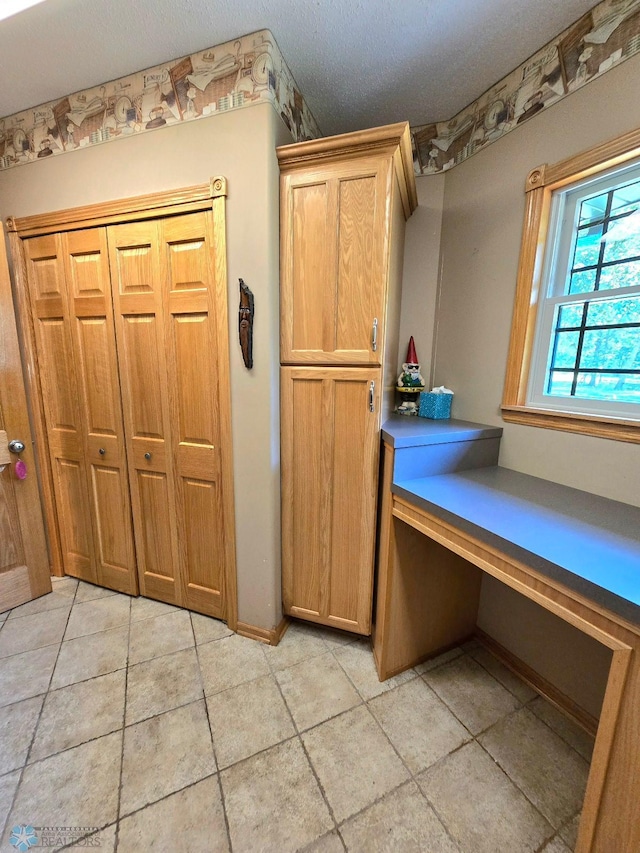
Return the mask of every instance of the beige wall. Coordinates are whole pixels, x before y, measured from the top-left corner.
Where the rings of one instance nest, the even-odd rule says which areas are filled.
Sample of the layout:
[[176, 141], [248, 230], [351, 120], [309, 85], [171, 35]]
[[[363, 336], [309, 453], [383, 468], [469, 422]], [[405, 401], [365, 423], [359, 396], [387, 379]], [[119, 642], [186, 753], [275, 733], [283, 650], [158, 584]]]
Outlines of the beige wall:
[[[640, 126], [640, 101], [637, 96], [640, 62], [637, 56], [542, 113], [445, 175], [441, 252], [442, 258], [441, 292], [436, 327], [434, 382], [454, 388], [453, 417], [504, 426], [500, 465], [633, 504], [640, 504], [640, 445], [503, 423], [500, 412], [524, 210], [524, 182], [529, 170], [543, 163], [552, 163]], [[602, 688], [604, 667], [600, 650], [592, 641], [578, 642], [566, 625], [529, 609], [523, 615], [516, 594], [489, 578], [483, 586], [479, 625], [588, 708], [594, 708], [594, 695]], [[594, 668], [585, 669], [584, 662], [594, 660]], [[413, 275], [421, 263], [414, 258]], [[573, 667], [580, 677], [568, 676]], [[546, 634], [547, 643], [538, 642]]]
[[409, 338], [413, 334], [422, 374], [426, 383], [430, 385], [439, 274], [441, 232], [445, 182], [445, 173], [416, 179], [418, 206], [406, 224], [402, 304], [399, 336], [398, 369], [405, 360]]
[[[279, 258], [278, 169], [274, 147], [292, 139], [269, 103], [198, 121], [116, 141], [5, 171], [0, 174], [0, 216], [22, 216], [207, 182], [214, 175], [222, 174], [228, 179], [227, 227], [231, 390], [239, 608], [239, 620], [270, 630], [281, 619], [280, 556], [278, 325]], [[237, 337], [238, 277], [242, 277], [255, 294], [254, 369], [248, 372], [243, 365]]]

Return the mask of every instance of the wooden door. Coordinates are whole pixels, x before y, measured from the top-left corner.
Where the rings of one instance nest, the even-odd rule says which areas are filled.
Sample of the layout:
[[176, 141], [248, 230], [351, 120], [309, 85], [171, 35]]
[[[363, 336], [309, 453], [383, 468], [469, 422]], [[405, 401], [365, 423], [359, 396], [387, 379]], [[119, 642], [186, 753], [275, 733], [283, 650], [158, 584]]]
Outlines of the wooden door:
[[15, 477], [14, 461], [0, 473], [0, 613], [51, 591], [49, 561], [36, 472], [33, 444], [28, 416], [5, 247], [4, 235], [0, 233], [0, 429], [6, 432], [9, 441], [16, 439], [24, 442], [25, 450], [20, 455], [27, 467], [27, 478], [21, 481]]
[[281, 362], [289, 364], [343, 364], [381, 365], [384, 338], [386, 285], [389, 257], [391, 158], [370, 157], [285, 173], [281, 179]]
[[108, 228], [127, 444], [141, 593], [224, 619], [226, 614], [225, 577], [234, 560], [234, 545], [231, 488], [225, 249], [221, 223], [208, 211]]
[[61, 235], [64, 260], [67, 297], [74, 363], [77, 374], [77, 388], [84, 459], [90, 497], [89, 505], [92, 518], [97, 579], [100, 585], [131, 594], [138, 594], [138, 589], [124, 440], [111, 294], [108, 253], [105, 228], [69, 232]]
[[23, 240], [23, 248], [35, 340], [41, 401], [43, 405], [48, 447], [63, 565], [66, 574], [97, 584], [98, 580], [94, 551], [87, 472], [83, 444], [78, 387], [69, 320], [69, 309], [66, 294], [64, 252], [60, 235], [54, 234]]
[[283, 367], [281, 371], [283, 582], [284, 609], [287, 614], [364, 634], [370, 634], [371, 618], [379, 446], [380, 369]]

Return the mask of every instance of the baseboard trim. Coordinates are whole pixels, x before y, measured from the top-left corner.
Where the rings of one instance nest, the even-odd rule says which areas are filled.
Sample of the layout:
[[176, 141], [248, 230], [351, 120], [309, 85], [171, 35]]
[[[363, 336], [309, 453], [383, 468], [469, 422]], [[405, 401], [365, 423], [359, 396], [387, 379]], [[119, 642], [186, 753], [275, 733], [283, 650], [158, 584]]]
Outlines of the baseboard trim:
[[581, 727], [589, 734], [595, 737], [597, 732], [598, 720], [582, 708], [572, 699], [557, 688], [531, 667], [487, 634], [481, 629], [476, 627], [475, 636], [487, 649], [491, 653], [523, 681]]
[[268, 630], [238, 621], [237, 626], [237, 633], [243, 636], [269, 645], [276, 646], [280, 642], [290, 623], [290, 619], [284, 615], [282, 619], [274, 629]]

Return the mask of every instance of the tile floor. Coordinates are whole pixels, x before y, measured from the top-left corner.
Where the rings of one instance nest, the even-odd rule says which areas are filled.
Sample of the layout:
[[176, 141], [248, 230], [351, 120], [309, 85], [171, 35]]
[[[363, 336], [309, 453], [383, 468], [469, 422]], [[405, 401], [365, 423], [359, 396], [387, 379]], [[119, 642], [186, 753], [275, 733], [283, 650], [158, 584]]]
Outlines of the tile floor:
[[300, 623], [292, 625], [276, 649], [231, 634], [223, 623], [146, 599], [133, 599], [67, 578], [54, 581], [54, 592], [0, 617], [0, 851], [16, 849], [8, 841], [14, 825], [93, 829], [92, 844], [106, 851], [278, 853], [301, 850], [329, 853], [344, 851], [411, 853], [518, 853], [524, 851], [566, 852], [573, 849], [593, 742], [474, 642], [381, 684], [366, 641]]

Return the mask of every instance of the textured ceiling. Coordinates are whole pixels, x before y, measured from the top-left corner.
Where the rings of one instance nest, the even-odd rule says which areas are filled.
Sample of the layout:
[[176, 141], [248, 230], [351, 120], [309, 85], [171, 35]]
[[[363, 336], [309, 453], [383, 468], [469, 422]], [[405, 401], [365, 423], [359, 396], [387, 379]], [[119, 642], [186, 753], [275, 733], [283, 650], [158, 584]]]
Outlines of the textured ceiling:
[[591, 0], [357, 0], [74, 0], [50, 0], [0, 23], [0, 116], [4, 116], [261, 29], [270, 28], [323, 133], [332, 134], [407, 119], [413, 125], [448, 119], [596, 4]]

